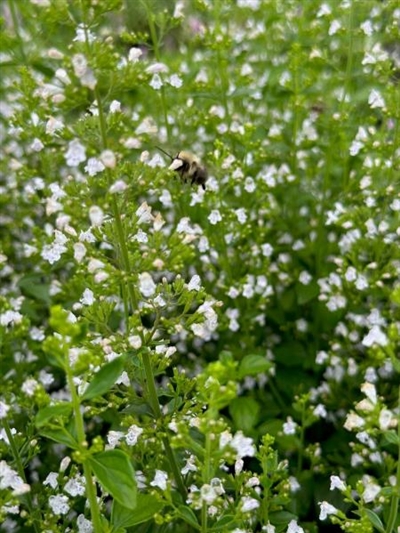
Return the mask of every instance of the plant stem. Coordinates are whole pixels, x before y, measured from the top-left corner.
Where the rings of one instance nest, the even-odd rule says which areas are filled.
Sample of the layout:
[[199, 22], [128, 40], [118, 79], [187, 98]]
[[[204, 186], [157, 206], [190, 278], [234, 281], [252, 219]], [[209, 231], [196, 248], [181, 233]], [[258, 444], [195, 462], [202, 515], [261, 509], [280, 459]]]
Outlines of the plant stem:
[[[86, 435], [85, 433], [83, 417], [81, 411], [81, 407], [80, 402], [73, 379], [73, 375], [67, 359], [65, 371], [66, 370], [68, 386], [71, 394], [71, 400], [73, 408], [76, 433], [79, 446], [79, 450], [84, 457], [87, 450]], [[86, 493], [88, 498], [93, 525], [95, 533], [102, 533], [103, 531], [98, 503], [96, 495], [96, 487], [93, 478], [91, 468], [87, 460], [82, 460], [84, 476], [86, 483]]]
[[[4, 427], [9, 443], [11, 450], [16, 466], [18, 474], [23, 481], [27, 483], [25, 472], [18, 449], [15, 442], [14, 437], [8, 423], [7, 419], [3, 419], [3, 423]], [[36, 533], [40, 533], [40, 529], [38, 528], [37, 521], [35, 517], [36, 511], [34, 508], [31, 494], [29, 492], [23, 496], [26, 500], [26, 505], [32, 518], [33, 527]]]
[[[395, 524], [397, 519], [399, 506], [400, 496], [400, 415], [399, 413], [397, 423], [397, 436], [398, 446], [397, 461], [396, 480], [396, 484], [394, 488], [394, 492], [392, 496], [388, 520], [387, 519], [386, 533], [394, 533], [395, 529]], [[400, 414], [400, 388], [399, 386], [398, 411]]]

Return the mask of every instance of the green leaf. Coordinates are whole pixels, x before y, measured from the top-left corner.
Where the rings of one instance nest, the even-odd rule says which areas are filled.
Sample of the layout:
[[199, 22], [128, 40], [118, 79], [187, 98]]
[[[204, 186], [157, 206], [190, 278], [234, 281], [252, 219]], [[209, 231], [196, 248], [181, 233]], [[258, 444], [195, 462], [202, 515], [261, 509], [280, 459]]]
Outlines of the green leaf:
[[98, 480], [105, 490], [110, 493], [113, 498], [119, 502], [122, 506], [132, 510], [136, 508], [137, 503], [137, 487], [134, 470], [128, 456], [120, 450], [109, 450], [96, 454], [89, 458], [89, 462], [92, 469]]
[[271, 362], [269, 361], [263, 356], [254, 354], [247, 355], [241, 360], [238, 371], [238, 376], [240, 379], [250, 375], [256, 375], [268, 371], [271, 367]]
[[43, 408], [38, 411], [35, 418], [35, 424], [37, 428], [44, 426], [47, 422], [53, 418], [58, 417], [69, 417], [72, 411], [72, 407], [71, 403], [67, 402], [64, 402], [48, 406]]
[[187, 523], [189, 524], [197, 530], [200, 530], [199, 522], [198, 522], [197, 518], [192, 509], [186, 506], [182, 505], [181, 504], [178, 508], [178, 513], [181, 518]]
[[232, 526], [236, 525], [235, 517], [232, 515], [226, 515], [219, 519], [213, 527], [208, 530], [211, 532], [223, 530], [224, 532], [228, 526]]
[[44, 429], [39, 432], [41, 436], [52, 440], [61, 444], [63, 444], [70, 448], [74, 449], [78, 449], [78, 444], [74, 437], [69, 432], [66, 428], [62, 428], [58, 429]]
[[240, 397], [232, 400], [229, 406], [229, 411], [235, 424], [236, 429], [240, 429], [246, 432], [251, 431], [257, 423], [259, 415], [260, 407], [256, 400], [250, 397]]
[[49, 305], [50, 300], [49, 291], [49, 284], [42, 283], [42, 279], [40, 275], [36, 274], [29, 274], [24, 276], [19, 280], [18, 284], [25, 294], [26, 294], [37, 300], [41, 301]]
[[125, 358], [121, 356], [104, 365], [96, 374], [83, 395], [82, 400], [86, 400], [91, 399], [97, 396], [100, 396], [107, 392], [114, 384], [117, 379], [121, 374], [124, 368]]
[[113, 527], [113, 531], [117, 531], [120, 528], [127, 528], [147, 521], [152, 519], [156, 513], [160, 512], [164, 506], [164, 504], [158, 500], [155, 495], [138, 493], [137, 498], [137, 505], [134, 511], [123, 506], [115, 499], [113, 503], [111, 517], [111, 522]]
[[297, 301], [299, 305], [303, 305], [310, 301], [318, 296], [320, 290], [318, 284], [314, 282], [312, 282], [306, 285], [299, 283], [297, 284], [296, 289]]
[[397, 434], [394, 430], [387, 430], [383, 432], [383, 436], [384, 444], [387, 443], [395, 445], [397, 447], [399, 444], [399, 438]]
[[376, 513], [369, 509], [364, 509], [365, 512], [372, 525], [379, 531], [382, 533], [385, 533], [385, 529], [379, 517]]

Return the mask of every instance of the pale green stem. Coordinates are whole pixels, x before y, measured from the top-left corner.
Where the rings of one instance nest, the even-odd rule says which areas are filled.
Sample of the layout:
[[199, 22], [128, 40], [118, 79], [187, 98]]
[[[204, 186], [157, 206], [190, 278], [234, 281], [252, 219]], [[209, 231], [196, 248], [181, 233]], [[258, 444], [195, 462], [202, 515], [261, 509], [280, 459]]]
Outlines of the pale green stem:
[[398, 408], [397, 433], [397, 440], [398, 444], [397, 457], [396, 484], [391, 500], [389, 515], [386, 528], [386, 533], [394, 533], [395, 529], [395, 525], [398, 515], [399, 506], [400, 500], [400, 386], [399, 388]]
[[[14, 437], [8, 423], [7, 419], [4, 419], [3, 422], [4, 427], [9, 443], [11, 450], [16, 466], [18, 474], [23, 481], [27, 483], [25, 472], [18, 449], [15, 442]], [[36, 533], [40, 533], [40, 530], [37, 524], [37, 520], [35, 516], [36, 512], [36, 509], [34, 510], [31, 493], [27, 493], [24, 497], [30, 515], [32, 519], [33, 526]]]
[[[81, 411], [81, 406], [80, 402], [73, 379], [73, 375], [68, 361], [66, 361], [66, 372], [68, 385], [71, 395], [71, 401], [73, 409], [75, 426], [79, 448], [79, 450], [84, 457], [87, 452], [87, 445], [83, 417]], [[84, 475], [86, 483], [86, 492], [89, 503], [92, 521], [95, 533], [103, 533], [99, 508], [96, 495], [96, 487], [93, 478], [91, 468], [87, 459], [83, 459], [82, 462]]]

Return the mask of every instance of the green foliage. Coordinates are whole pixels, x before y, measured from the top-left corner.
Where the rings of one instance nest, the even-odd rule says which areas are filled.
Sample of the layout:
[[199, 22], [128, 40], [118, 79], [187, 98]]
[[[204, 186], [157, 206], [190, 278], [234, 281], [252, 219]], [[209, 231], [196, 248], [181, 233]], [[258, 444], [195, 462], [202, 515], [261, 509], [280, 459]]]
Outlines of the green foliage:
[[[2, 66], [0, 115], [3, 157], [0, 162], [0, 353], [2, 373], [0, 387], [0, 531], [153, 532], [318, 532], [329, 519], [336, 530], [393, 532], [399, 525], [399, 353], [400, 255], [398, 221], [400, 172], [399, 13], [397, 0], [336, 2], [259, 0], [175, 2], [106, 0], [10, 2], [1, 7]], [[187, 149], [200, 158], [209, 175], [205, 190], [184, 182], [158, 147], [172, 155]]]

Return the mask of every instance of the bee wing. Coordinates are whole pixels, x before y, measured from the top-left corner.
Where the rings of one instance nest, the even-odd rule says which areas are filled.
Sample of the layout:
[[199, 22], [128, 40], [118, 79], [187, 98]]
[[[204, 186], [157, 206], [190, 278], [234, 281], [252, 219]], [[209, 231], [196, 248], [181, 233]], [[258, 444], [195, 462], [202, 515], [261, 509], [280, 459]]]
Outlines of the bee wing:
[[184, 162], [182, 160], [178, 159], [174, 159], [169, 167], [169, 169], [173, 170], [177, 170], [183, 166]]

